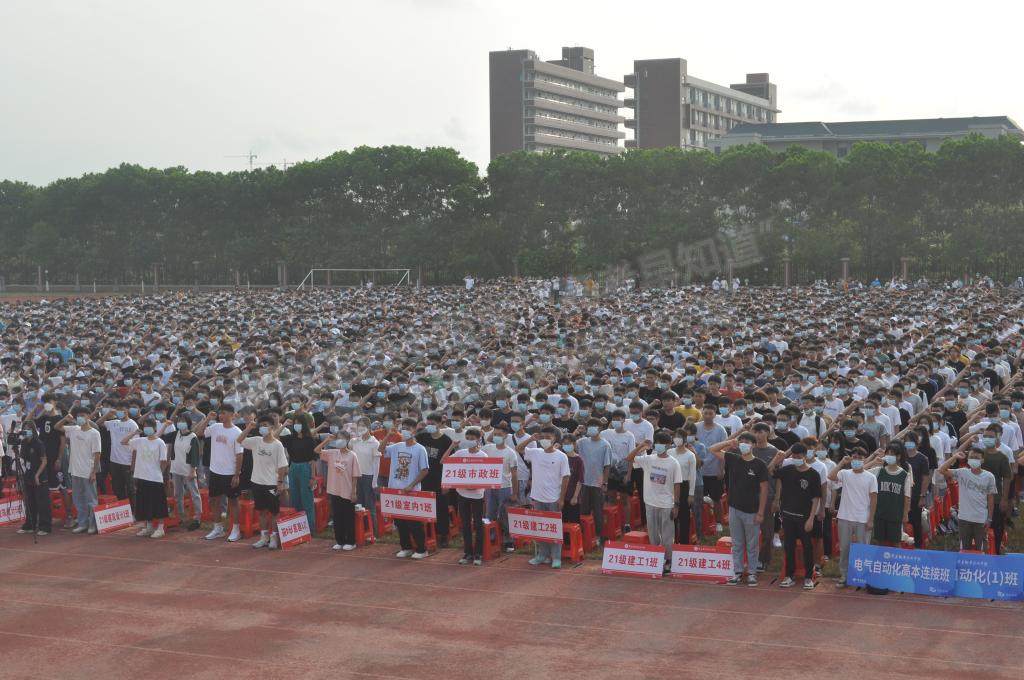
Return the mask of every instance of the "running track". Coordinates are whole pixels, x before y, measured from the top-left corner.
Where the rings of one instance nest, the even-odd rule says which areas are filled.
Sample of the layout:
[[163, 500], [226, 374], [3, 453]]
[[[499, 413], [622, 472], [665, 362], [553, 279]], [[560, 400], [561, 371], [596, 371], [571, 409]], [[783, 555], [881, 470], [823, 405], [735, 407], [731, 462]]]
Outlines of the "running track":
[[253, 551], [247, 544], [205, 543], [198, 534], [171, 533], [161, 541], [136, 538], [130, 532], [100, 537], [74, 536], [62, 531], [34, 542], [6, 527], [0, 530], [0, 678], [70, 677], [115, 680], [282, 678], [572, 678], [836, 678], [925, 678], [946, 677], [1023, 678], [1024, 609], [1022, 605], [837, 591], [826, 582], [812, 592], [761, 584], [757, 589], [604, 576], [595, 562], [557, 572], [528, 566], [525, 555], [511, 555], [483, 567], [457, 566], [458, 552], [450, 549], [418, 563], [392, 558], [392, 545], [379, 545], [345, 554], [334, 553], [322, 539], [286, 552]]

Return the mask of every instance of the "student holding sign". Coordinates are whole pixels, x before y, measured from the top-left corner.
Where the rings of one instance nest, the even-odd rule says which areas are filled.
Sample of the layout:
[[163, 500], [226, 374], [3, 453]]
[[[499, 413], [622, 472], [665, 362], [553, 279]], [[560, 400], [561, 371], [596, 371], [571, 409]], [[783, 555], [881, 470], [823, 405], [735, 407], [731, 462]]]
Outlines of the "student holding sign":
[[[406, 418], [401, 421], [401, 430], [397, 431], [393, 428], [381, 438], [380, 446], [382, 454], [390, 462], [388, 488], [406, 491], [419, 491], [421, 483], [428, 473], [429, 463], [426, 448], [415, 440], [415, 432], [417, 423], [414, 419]], [[426, 547], [424, 527], [422, 521], [395, 518], [395, 524], [399, 534], [401, 548], [395, 555], [399, 558], [423, 559], [428, 556]], [[388, 445], [387, 441], [395, 434], [401, 436], [401, 441]]]
[[317, 453], [327, 466], [326, 490], [331, 502], [335, 544], [332, 549], [337, 550], [350, 551], [356, 549], [355, 524], [355, 501], [362, 476], [362, 469], [358, 457], [350, 447], [350, 439], [348, 433], [343, 432], [325, 440], [315, 448]]
[[273, 551], [281, 548], [277, 525], [277, 518], [280, 511], [280, 495], [284, 488], [289, 462], [284, 445], [276, 436], [277, 430], [271, 415], [264, 415], [259, 418], [258, 438], [248, 436], [256, 424], [251, 414], [245, 428], [237, 438], [237, 443], [252, 452], [251, 488], [255, 510], [258, 514], [260, 527], [260, 539], [251, 546], [256, 549], [266, 547]]
[[[539, 432], [519, 444], [517, 450], [531, 467], [532, 483], [530, 494], [531, 503], [536, 510], [561, 512], [570, 476], [568, 457], [556, 447], [560, 437], [559, 430], [551, 426], [544, 426]], [[561, 568], [561, 543], [535, 542], [536, 555], [528, 562], [533, 566], [549, 563], [556, 569]]]
[[[484, 540], [483, 513], [484, 488], [456, 488], [458, 496], [458, 510], [462, 523], [462, 531], [464, 547], [464, 555], [458, 563], [465, 566], [471, 562], [477, 566], [481, 566]], [[469, 428], [466, 432], [465, 447], [454, 454], [458, 458], [487, 458], [488, 454], [480, 447], [482, 435], [478, 428]], [[453, 456], [450, 450], [442, 457], [442, 463]]]

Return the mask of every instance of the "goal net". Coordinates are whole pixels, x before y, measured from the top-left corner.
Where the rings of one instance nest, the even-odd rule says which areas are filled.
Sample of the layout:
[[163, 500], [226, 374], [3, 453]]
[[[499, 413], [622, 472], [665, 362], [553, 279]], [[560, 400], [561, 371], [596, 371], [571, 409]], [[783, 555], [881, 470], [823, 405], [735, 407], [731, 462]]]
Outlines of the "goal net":
[[331, 268], [316, 268], [311, 270], [297, 287], [298, 289], [362, 287], [369, 286], [389, 286], [394, 287], [412, 284], [410, 269], [353, 269]]

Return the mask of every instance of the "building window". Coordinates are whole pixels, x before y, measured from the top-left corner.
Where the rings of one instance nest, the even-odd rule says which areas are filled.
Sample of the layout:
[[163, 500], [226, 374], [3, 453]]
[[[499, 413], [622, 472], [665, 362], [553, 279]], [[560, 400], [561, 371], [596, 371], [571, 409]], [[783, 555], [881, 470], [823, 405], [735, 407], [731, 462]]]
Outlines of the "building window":
[[848, 152], [848, 148], [844, 146], [840, 146], [837, 150], [837, 156], [840, 158], [844, 158], [847, 154]]

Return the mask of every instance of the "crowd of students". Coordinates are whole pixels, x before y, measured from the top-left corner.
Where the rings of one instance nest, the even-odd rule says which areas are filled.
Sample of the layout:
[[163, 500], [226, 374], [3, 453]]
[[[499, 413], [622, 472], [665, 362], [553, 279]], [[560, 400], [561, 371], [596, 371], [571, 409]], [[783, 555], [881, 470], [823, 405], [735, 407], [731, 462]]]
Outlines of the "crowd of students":
[[[439, 548], [450, 541], [449, 504], [456, 503], [462, 522], [463, 564], [482, 564], [483, 518], [507, 525], [507, 507], [518, 505], [561, 512], [567, 522], [589, 513], [602, 534], [605, 502], [639, 494], [651, 543], [666, 546], [704, 536], [704, 504], [714, 513], [713, 533], [731, 533], [736, 582], [757, 585], [757, 574], [770, 567], [773, 547], [785, 547], [787, 570], [779, 584], [792, 586], [798, 540], [808, 575], [817, 568], [810, 538], [820, 537], [844, 578], [851, 542], [901, 543], [906, 522], [919, 546], [930, 529], [922, 517], [955, 479], [960, 494], [955, 529], [964, 548], [985, 549], [992, 528], [996, 551], [1005, 551], [1005, 529], [1017, 512], [1024, 419], [1020, 291], [1012, 289], [844, 289], [629, 290], [607, 297], [539, 298], [531, 281], [496, 280], [462, 288], [368, 288], [337, 291], [188, 293], [25, 302], [1, 305], [0, 412], [5, 477], [17, 479], [27, 507], [21, 533], [49, 534], [51, 492], [58, 490], [77, 512], [63, 527], [77, 534], [96, 533], [93, 512], [100, 490], [132, 501], [139, 537], [162, 538], [168, 513], [177, 513], [186, 532], [200, 529], [201, 487], [220, 516], [204, 538], [239, 541], [238, 498], [252, 497], [262, 530], [253, 548], [279, 548], [275, 522], [284, 498], [315, 526], [313, 490], [321, 478], [330, 497], [336, 550], [355, 549], [354, 510], [366, 507], [376, 530], [380, 486], [435, 493]], [[442, 489], [442, 464], [451, 456], [502, 458], [500, 489]], [[399, 520], [400, 558], [428, 556], [422, 522]], [[560, 547], [539, 542], [531, 564], [561, 567]], [[840, 556], [830, 554], [832, 518], [838, 518]]]

